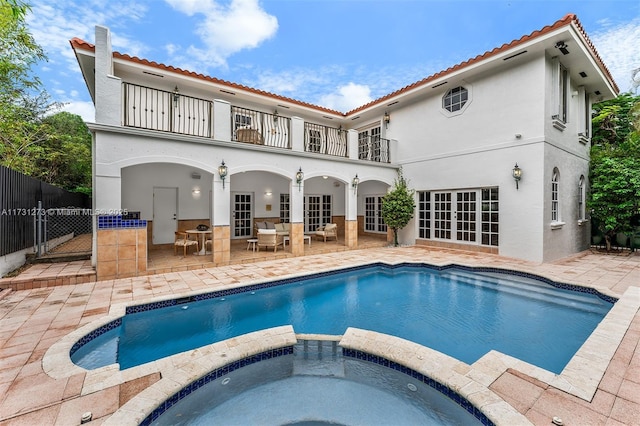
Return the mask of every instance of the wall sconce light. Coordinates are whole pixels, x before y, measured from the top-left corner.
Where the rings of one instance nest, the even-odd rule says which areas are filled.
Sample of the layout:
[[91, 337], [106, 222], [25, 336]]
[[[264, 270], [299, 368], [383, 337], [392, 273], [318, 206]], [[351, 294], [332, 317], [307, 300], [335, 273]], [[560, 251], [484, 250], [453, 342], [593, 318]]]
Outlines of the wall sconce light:
[[390, 123], [390, 117], [389, 113], [385, 111], [384, 113], [383, 120], [384, 124], [385, 122], [385, 128], [388, 128], [388, 124]]
[[222, 162], [220, 166], [218, 168], [218, 173], [220, 178], [221, 178], [223, 185], [223, 190], [225, 186], [225, 179], [228, 173], [228, 168], [225, 164], [224, 160], [222, 160]]
[[200, 193], [200, 189], [198, 188], [196, 188], [192, 190], [192, 193], [195, 195], [199, 195]]
[[515, 166], [512, 171], [512, 175], [516, 183], [516, 188], [518, 191], [519, 187], [519, 182], [521, 178], [522, 174], [522, 170], [519, 167], [517, 163], [516, 162]]
[[272, 196], [272, 191], [266, 191], [264, 194], [264, 195], [270, 197], [268, 196]]
[[564, 41], [560, 41], [556, 43], [555, 47], [560, 50], [560, 52], [564, 55], [570, 54], [567, 48], [567, 46]]
[[299, 192], [301, 188], [301, 184], [304, 178], [304, 174], [302, 171], [301, 167], [300, 167], [298, 172], [296, 172], [295, 178], [297, 183], [299, 187]]
[[278, 109], [274, 110], [273, 117], [273, 122], [276, 123], [278, 122], [279, 114], [277, 110]]
[[174, 107], [177, 107], [179, 102], [180, 94], [179, 96], [179, 91], [177, 86], [176, 84], [174, 91], [173, 90], [173, 95]]
[[355, 193], [359, 184], [359, 179], [357, 174], [356, 174], [352, 181], [352, 186], [354, 190]]
[[337, 130], [338, 131], [338, 135], [340, 135], [343, 131], [342, 125], [340, 125]]

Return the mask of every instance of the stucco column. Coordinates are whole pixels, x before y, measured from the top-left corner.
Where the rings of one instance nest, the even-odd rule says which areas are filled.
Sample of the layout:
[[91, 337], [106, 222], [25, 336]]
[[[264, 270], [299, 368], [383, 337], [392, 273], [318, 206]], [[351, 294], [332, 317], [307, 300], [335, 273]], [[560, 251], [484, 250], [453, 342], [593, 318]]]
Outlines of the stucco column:
[[304, 152], [304, 119], [295, 116], [291, 118], [291, 147], [292, 151], [297, 152]]
[[346, 183], [344, 188], [345, 194], [345, 246], [349, 248], [357, 248], [358, 242], [358, 233], [357, 210], [357, 187], [354, 188], [351, 183]]
[[295, 182], [295, 176], [291, 181], [289, 193], [290, 193], [290, 237], [291, 253], [295, 256], [303, 256], [304, 254], [304, 181], [299, 184]]
[[347, 133], [348, 158], [356, 160], [358, 159], [358, 133], [355, 129], [350, 129]]
[[212, 261], [217, 265], [225, 265], [230, 263], [230, 219], [231, 187], [230, 172], [223, 182], [218, 173], [214, 173], [212, 187], [212, 210], [213, 214], [212, 223]]
[[231, 141], [231, 135], [232, 133], [230, 117], [231, 117], [231, 105], [228, 101], [217, 99], [213, 99], [213, 139], [227, 142]]

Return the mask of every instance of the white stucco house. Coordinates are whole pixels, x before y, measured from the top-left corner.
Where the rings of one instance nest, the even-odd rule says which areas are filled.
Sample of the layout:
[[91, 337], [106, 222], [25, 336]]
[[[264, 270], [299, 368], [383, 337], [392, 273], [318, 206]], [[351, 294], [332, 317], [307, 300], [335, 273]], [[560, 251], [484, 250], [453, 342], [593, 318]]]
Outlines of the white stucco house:
[[[387, 233], [379, 214], [380, 198], [391, 188], [400, 166], [416, 195], [415, 219], [400, 233], [401, 243], [452, 247], [489, 252], [539, 262], [551, 261], [589, 248], [590, 228], [585, 208], [591, 128], [591, 103], [616, 97], [618, 88], [575, 15], [568, 15], [557, 22], [417, 82], [349, 112], [341, 112], [147, 60], [112, 51], [108, 29], [97, 25], [95, 45], [76, 38], [70, 40], [96, 109], [95, 123], [87, 123], [93, 135], [94, 208], [99, 212], [94, 241], [94, 256], [100, 277], [123, 276], [144, 272], [144, 259], [148, 245], [170, 243], [177, 227], [200, 223], [210, 224], [213, 231], [213, 263], [229, 263], [231, 238], [250, 238], [256, 219], [291, 223], [291, 251], [303, 255], [303, 234], [329, 222], [338, 223], [345, 245], [354, 248], [361, 233]], [[140, 213], [131, 220], [117, 216], [121, 210]], [[123, 243], [134, 245], [135, 256], [128, 255]], [[521, 179], [513, 178], [517, 163]]]

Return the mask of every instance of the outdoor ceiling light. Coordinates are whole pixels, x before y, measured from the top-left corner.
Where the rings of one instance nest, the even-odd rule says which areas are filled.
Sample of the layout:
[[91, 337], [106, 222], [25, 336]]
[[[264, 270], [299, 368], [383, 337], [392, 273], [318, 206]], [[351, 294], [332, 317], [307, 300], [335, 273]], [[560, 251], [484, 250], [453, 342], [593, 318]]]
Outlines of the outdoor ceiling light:
[[515, 166], [512, 171], [512, 175], [516, 183], [516, 188], [518, 191], [519, 187], [519, 182], [521, 178], [522, 174], [522, 168], [521, 170], [516, 162]]
[[174, 91], [173, 92], [173, 96], [174, 106], [177, 107], [179, 102], [179, 90], [176, 84]]
[[295, 178], [297, 183], [299, 187], [299, 192], [301, 188], [301, 184], [304, 178], [304, 174], [302, 171], [301, 167], [300, 167], [298, 172], [296, 172]]
[[354, 190], [354, 192], [356, 191], [360, 181], [357, 174], [356, 174], [352, 181], [352, 186]]
[[383, 120], [384, 124], [385, 122], [385, 127], [388, 128], [388, 124], [390, 123], [390, 117], [389, 113], [385, 111], [384, 113]]
[[222, 160], [222, 162], [220, 166], [218, 168], [218, 173], [220, 178], [221, 178], [223, 185], [223, 190], [225, 186], [225, 179], [228, 173], [228, 168], [225, 164], [224, 160]]
[[560, 52], [564, 55], [570, 54], [567, 48], [567, 46], [564, 41], [560, 41], [556, 43], [555, 47], [560, 50]]

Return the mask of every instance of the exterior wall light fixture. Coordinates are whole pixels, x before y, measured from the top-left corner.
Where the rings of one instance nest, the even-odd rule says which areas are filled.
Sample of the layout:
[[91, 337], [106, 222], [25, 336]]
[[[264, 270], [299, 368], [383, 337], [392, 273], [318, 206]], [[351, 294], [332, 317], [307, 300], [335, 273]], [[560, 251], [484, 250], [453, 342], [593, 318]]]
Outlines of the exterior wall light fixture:
[[295, 178], [297, 183], [299, 187], [299, 192], [301, 188], [301, 184], [304, 178], [304, 174], [302, 171], [301, 167], [300, 167], [298, 172], [296, 172]]
[[219, 176], [221, 179], [222, 180], [223, 188], [224, 190], [225, 184], [225, 179], [228, 173], [228, 168], [225, 164], [224, 160], [222, 160], [222, 162], [220, 166], [218, 168], [218, 172]]
[[176, 84], [174, 91], [173, 90], [173, 95], [174, 107], [177, 107], [179, 102], [180, 95], [179, 94], [179, 90]]
[[512, 171], [512, 175], [516, 183], [516, 188], [518, 191], [519, 187], [519, 182], [521, 178], [522, 174], [522, 169], [520, 169], [517, 163], [516, 163]]
[[556, 43], [555, 47], [560, 50], [560, 52], [564, 55], [570, 54], [569, 53], [566, 43], [564, 41], [560, 41]]
[[390, 123], [390, 117], [389, 113], [385, 111], [384, 113], [383, 120], [384, 124], [385, 122], [385, 128], [388, 128], [388, 124]]
[[352, 181], [352, 186], [354, 190], [355, 193], [356, 191], [360, 181], [357, 174], [356, 174]]
[[273, 117], [273, 122], [276, 123], [278, 122], [279, 114], [277, 110], [278, 109], [274, 110]]

